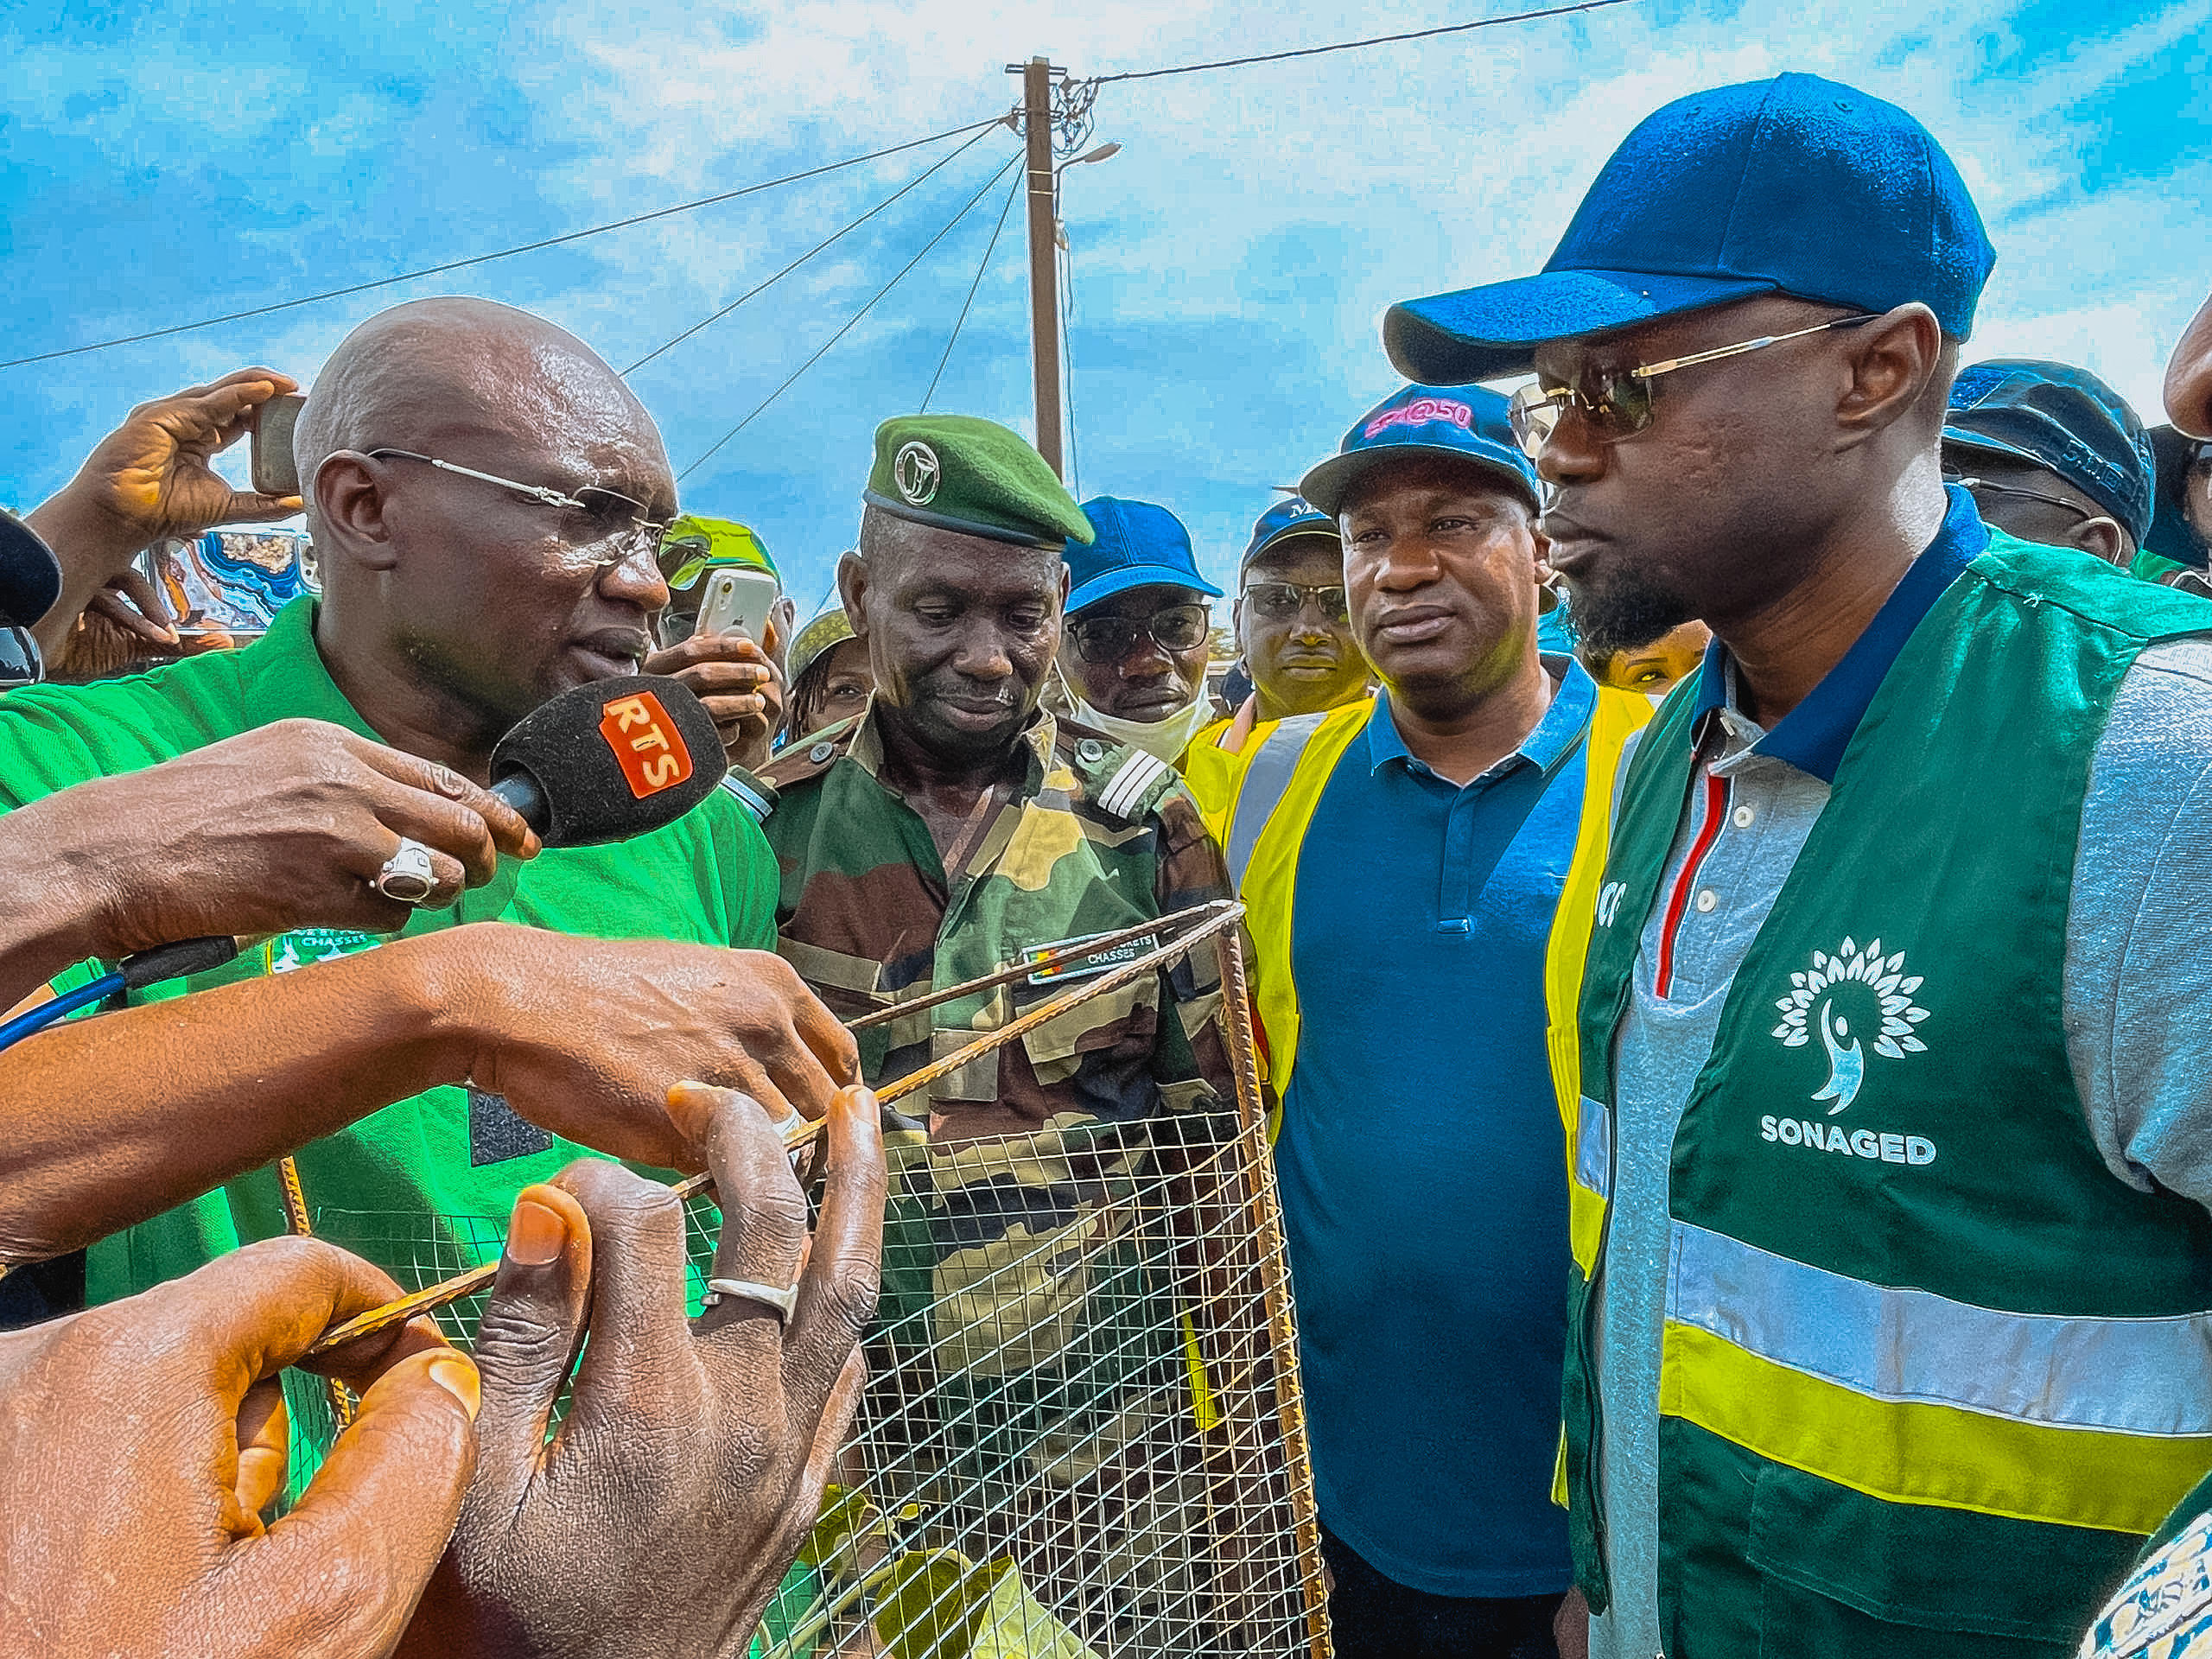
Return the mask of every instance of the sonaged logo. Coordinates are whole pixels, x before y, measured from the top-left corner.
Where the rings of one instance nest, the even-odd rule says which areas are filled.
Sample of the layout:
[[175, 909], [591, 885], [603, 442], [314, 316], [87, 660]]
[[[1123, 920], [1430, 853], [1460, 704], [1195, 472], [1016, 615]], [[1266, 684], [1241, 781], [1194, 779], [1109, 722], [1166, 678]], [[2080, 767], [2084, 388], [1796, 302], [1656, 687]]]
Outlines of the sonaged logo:
[[931, 446], [921, 441], [909, 441], [895, 454], [893, 467], [893, 480], [902, 498], [912, 505], [925, 506], [935, 498], [941, 478], [940, 462]]
[[1879, 938], [1861, 949], [1847, 936], [1836, 953], [1814, 952], [1810, 971], [1791, 974], [1792, 990], [1776, 1002], [1783, 1017], [1771, 1034], [1792, 1049], [1809, 1043], [1813, 1018], [1830, 1062], [1828, 1081], [1809, 1098], [1832, 1102], [1827, 1115], [1838, 1115], [1853, 1104], [1865, 1081], [1866, 1060], [1859, 1033], [1872, 1034], [1874, 1052], [1895, 1060], [1927, 1047], [1914, 1033], [1929, 1012], [1913, 1003], [1912, 995], [1923, 982], [1922, 976], [1904, 975], [1904, 956], [1901, 950], [1885, 958]]

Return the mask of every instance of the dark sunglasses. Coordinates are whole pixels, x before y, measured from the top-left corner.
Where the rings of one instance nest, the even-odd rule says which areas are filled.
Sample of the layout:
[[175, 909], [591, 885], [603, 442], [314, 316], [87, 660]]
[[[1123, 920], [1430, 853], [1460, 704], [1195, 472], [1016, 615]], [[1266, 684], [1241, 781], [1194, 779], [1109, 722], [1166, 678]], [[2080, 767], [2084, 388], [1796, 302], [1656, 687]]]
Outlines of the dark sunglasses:
[[1111, 616], [1082, 620], [1069, 623], [1067, 631], [1084, 662], [1094, 663], [1118, 661], [1128, 656], [1140, 639], [1148, 636], [1160, 649], [1171, 654], [1191, 651], [1206, 639], [1209, 631], [1208, 608], [1200, 603], [1166, 607], [1143, 620]]
[[0, 627], [0, 692], [37, 683], [44, 678], [42, 656], [29, 628], [13, 625]]
[[1340, 626], [1349, 620], [1346, 591], [1342, 584], [1308, 586], [1274, 581], [1251, 583], [1243, 589], [1242, 597], [1255, 617], [1266, 621], [1294, 620], [1303, 613], [1307, 598], [1313, 598], [1325, 622]]
[[1508, 415], [1516, 442], [1531, 459], [1538, 458], [1560, 420], [1570, 409], [1580, 414], [1599, 440], [1611, 443], [1647, 429], [1654, 420], [1652, 380], [1676, 370], [1737, 356], [1835, 328], [1854, 327], [1875, 320], [1876, 313], [1845, 316], [1802, 329], [1742, 341], [1671, 359], [1624, 368], [1586, 365], [1574, 385], [1547, 388], [1537, 383], [1524, 386], [1512, 395]]

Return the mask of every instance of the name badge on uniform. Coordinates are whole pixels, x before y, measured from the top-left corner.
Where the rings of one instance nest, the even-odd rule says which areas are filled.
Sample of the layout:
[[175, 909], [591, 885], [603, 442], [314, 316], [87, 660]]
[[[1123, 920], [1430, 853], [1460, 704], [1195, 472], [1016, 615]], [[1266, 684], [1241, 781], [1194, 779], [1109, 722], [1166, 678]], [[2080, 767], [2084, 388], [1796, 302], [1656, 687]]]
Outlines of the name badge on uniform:
[[1035, 987], [1101, 975], [1144, 955], [1154, 946], [1149, 938], [1135, 939], [1075, 962], [1054, 963], [1051, 959], [1109, 935], [1100, 932], [1024, 950], [1019, 961], [1027, 963], [1042, 963], [1028, 975], [1026, 983]]

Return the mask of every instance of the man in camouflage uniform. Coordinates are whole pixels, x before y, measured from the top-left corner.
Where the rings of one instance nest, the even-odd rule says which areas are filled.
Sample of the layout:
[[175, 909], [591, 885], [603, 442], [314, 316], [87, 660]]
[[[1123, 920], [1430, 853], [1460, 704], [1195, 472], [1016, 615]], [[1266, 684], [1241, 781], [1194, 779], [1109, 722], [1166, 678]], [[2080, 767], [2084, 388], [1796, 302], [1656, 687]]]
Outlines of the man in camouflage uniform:
[[[789, 747], [764, 772], [779, 798], [764, 827], [780, 864], [779, 950], [841, 1018], [878, 1012], [1014, 964], [1039, 946], [1094, 937], [1230, 894], [1226, 867], [1173, 770], [1153, 757], [1058, 721], [1037, 703], [1061, 635], [1064, 539], [1090, 542], [1093, 527], [1035, 452], [1015, 434], [985, 420], [949, 416], [896, 419], [879, 429], [858, 551], [841, 562], [839, 588], [878, 687], [867, 712]], [[893, 1136], [893, 1193], [875, 1366], [879, 1388], [917, 1442], [935, 1437], [961, 1497], [966, 1555], [1014, 1554], [1033, 1578], [1067, 1568], [1032, 1551], [1046, 1532], [1082, 1536], [1080, 1484], [1189, 1406], [1174, 1388], [1183, 1368], [1173, 1310], [1135, 1268], [1135, 1190], [1157, 1173], [1159, 1148], [1215, 1135], [1233, 1090], [1212, 952], [1203, 946], [1187, 960], [1073, 1010], [900, 1103], [913, 1127]], [[906, 1077], [1142, 947], [964, 998], [859, 1032], [864, 1079], [877, 1087]], [[1034, 1512], [1039, 1484], [1070, 1494], [1056, 1520]], [[1124, 1604], [1178, 1592], [1123, 1583]], [[1118, 1507], [1089, 1530], [1129, 1526]]]

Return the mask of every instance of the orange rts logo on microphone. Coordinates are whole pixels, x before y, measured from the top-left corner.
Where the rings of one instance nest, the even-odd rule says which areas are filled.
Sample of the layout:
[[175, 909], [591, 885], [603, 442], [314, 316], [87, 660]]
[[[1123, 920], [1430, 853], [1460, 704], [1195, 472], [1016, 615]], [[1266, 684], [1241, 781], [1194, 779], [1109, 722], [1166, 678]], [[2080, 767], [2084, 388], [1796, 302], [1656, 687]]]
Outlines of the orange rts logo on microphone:
[[601, 734], [617, 760], [634, 797], [641, 799], [683, 782], [692, 774], [692, 766], [687, 748], [658, 698], [651, 691], [640, 691], [606, 704], [600, 724]]

